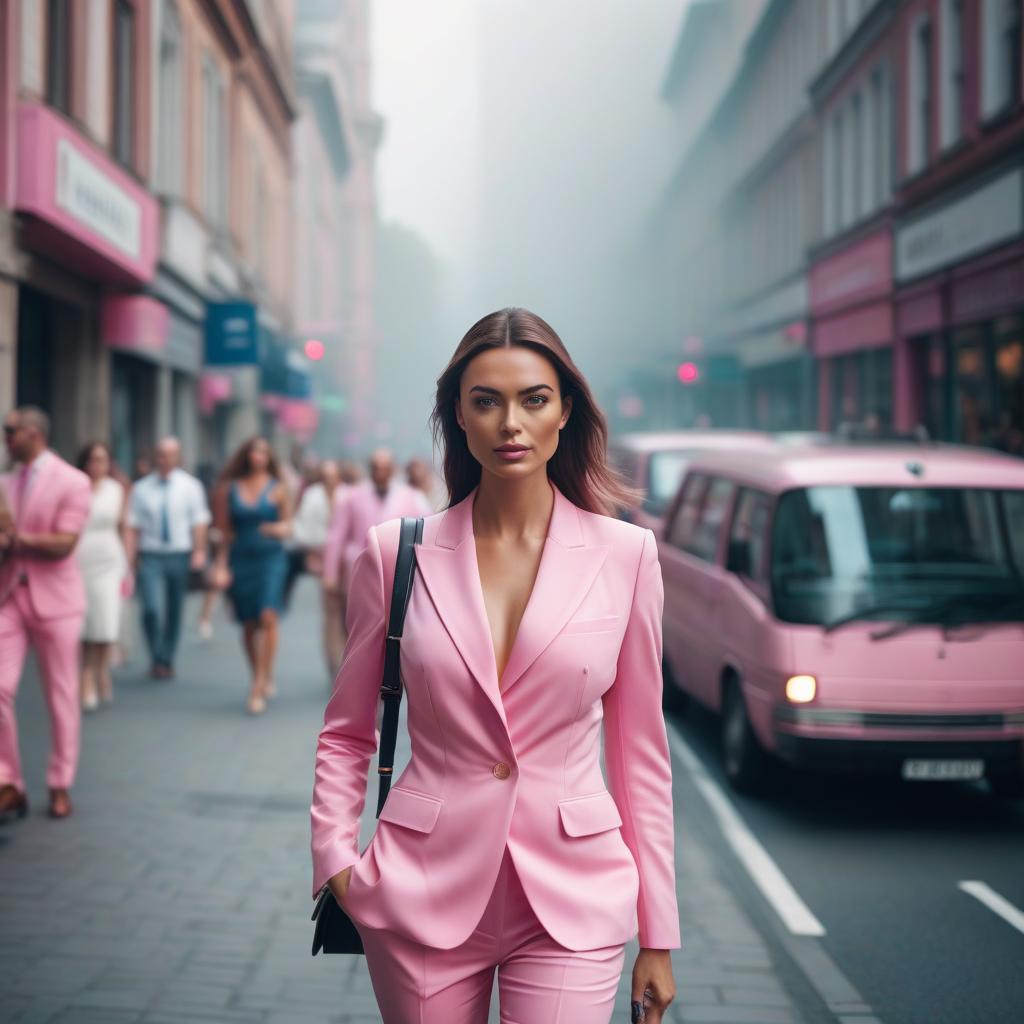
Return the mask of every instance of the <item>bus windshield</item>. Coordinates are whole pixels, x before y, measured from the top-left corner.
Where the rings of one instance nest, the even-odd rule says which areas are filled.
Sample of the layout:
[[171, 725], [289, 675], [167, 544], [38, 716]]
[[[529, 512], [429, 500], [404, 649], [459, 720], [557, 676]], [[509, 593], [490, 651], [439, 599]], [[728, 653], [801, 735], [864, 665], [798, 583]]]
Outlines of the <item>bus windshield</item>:
[[1021, 604], [1024, 593], [1024, 490], [904, 487], [821, 486], [790, 491], [780, 497], [775, 516], [772, 549], [772, 585], [775, 614], [783, 621], [827, 626], [862, 619], [947, 623], [1024, 620]]

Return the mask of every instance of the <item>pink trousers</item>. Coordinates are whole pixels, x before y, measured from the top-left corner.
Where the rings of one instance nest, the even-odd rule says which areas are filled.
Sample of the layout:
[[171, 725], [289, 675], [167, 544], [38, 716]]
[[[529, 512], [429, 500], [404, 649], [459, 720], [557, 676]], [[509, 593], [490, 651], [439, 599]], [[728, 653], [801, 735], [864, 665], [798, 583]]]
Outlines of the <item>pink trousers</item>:
[[70, 788], [74, 781], [79, 755], [80, 733], [79, 676], [79, 639], [82, 623], [82, 615], [40, 620], [33, 610], [27, 588], [19, 585], [0, 607], [0, 786], [11, 783], [24, 792], [15, 713], [15, 700], [28, 647], [33, 646], [39, 664], [51, 725], [51, 749], [47, 772], [47, 785], [52, 788]]
[[487, 1024], [494, 971], [497, 966], [501, 1024], [606, 1024], [611, 1019], [624, 961], [623, 944], [586, 951], [571, 951], [552, 940], [533, 913], [507, 849], [492, 894], [477, 927], [463, 945], [447, 950], [425, 946], [390, 931], [357, 925], [364, 943], [367, 965], [384, 1024]]

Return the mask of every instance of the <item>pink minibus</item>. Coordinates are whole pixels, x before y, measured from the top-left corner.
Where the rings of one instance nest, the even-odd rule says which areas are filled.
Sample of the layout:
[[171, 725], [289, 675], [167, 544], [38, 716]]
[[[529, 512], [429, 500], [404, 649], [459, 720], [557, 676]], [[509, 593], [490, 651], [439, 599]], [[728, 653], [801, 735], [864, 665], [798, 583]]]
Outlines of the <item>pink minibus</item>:
[[779, 445], [768, 451], [707, 453], [692, 461], [658, 539], [665, 586], [664, 644], [667, 704], [675, 688], [720, 714], [724, 769], [734, 787], [749, 794], [764, 790], [774, 758], [805, 768], [882, 773], [909, 780], [985, 780], [996, 795], [1024, 798], [1024, 461], [987, 450], [935, 444]]
[[638, 525], [659, 532], [662, 526], [665, 510], [677, 492], [689, 461], [702, 452], [710, 450], [760, 448], [773, 443], [770, 434], [752, 430], [708, 429], [638, 432], [616, 436], [609, 445], [609, 459], [625, 477], [630, 485], [645, 492], [642, 504], [630, 514], [630, 519]]

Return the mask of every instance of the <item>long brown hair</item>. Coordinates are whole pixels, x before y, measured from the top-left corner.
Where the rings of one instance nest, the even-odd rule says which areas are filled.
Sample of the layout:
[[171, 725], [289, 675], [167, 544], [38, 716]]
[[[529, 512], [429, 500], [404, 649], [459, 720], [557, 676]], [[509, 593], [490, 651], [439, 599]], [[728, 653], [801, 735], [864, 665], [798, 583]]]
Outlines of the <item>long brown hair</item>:
[[461, 340], [448, 365], [438, 379], [435, 405], [430, 417], [435, 444], [443, 450], [443, 473], [452, 506], [465, 498], [480, 483], [481, 467], [469, 450], [464, 432], [457, 423], [455, 408], [463, 373], [470, 360], [485, 350], [517, 346], [529, 348], [546, 358], [556, 370], [562, 398], [572, 397], [572, 412], [560, 435], [558, 447], [547, 465], [548, 477], [571, 502], [588, 511], [606, 515], [637, 504], [640, 494], [626, 485], [622, 477], [609, 466], [607, 458], [607, 423], [583, 376], [554, 329], [539, 316], [525, 309], [512, 307], [489, 314], [473, 325]]
[[269, 443], [261, 436], [257, 435], [251, 437], [241, 444], [228, 461], [222, 471], [219, 478], [219, 483], [225, 483], [243, 478], [251, 471], [250, 454], [254, 445], [259, 442], [266, 444], [268, 451], [268, 473], [277, 480], [281, 480], [280, 464], [276, 455]]
[[105, 441], [97, 439], [89, 442], [80, 448], [75, 460], [75, 466], [84, 472], [89, 461], [96, 448], [101, 448], [106, 452], [109, 462], [108, 476], [120, 483], [125, 487], [129, 487], [131, 482], [118, 466], [114, 458], [110, 445]]

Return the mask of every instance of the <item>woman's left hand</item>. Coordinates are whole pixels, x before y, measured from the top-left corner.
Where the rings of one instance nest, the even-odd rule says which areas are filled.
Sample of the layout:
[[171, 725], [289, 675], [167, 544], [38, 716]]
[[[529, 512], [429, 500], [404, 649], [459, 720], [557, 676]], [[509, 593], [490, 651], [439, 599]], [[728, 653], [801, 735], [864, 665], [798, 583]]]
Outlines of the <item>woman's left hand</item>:
[[673, 977], [670, 950], [641, 948], [634, 965], [632, 976], [631, 1000], [644, 1007], [644, 1014], [638, 1018], [634, 1016], [633, 1020], [640, 1020], [652, 1024], [659, 1024], [663, 1019], [663, 1014], [675, 996], [675, 982]]

